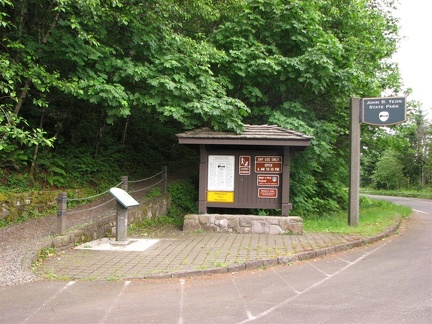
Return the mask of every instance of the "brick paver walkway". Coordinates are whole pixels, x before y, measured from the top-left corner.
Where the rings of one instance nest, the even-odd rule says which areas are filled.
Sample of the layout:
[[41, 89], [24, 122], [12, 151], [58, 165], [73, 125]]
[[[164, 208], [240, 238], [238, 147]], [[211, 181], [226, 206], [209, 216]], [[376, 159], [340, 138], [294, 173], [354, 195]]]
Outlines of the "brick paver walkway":
[[73, 249], [65, 251], [45, 261], [39, 268], [39, 272], [47, 278], [94, 280], [100, 279], [109, 280], [132, 278], [176, 277], [228, 272], [263, 267], [271, 265], [282, 264], [313, 257], [359, 245], [363, 239], [357, 236], [325, 233], [309, 233], [302, 235], [274, 235], [205, 233], [187, 235], [171, 238], [160, 238], [159, 242], [141, 252], [131, 251], [103, 251], [79, 249]]

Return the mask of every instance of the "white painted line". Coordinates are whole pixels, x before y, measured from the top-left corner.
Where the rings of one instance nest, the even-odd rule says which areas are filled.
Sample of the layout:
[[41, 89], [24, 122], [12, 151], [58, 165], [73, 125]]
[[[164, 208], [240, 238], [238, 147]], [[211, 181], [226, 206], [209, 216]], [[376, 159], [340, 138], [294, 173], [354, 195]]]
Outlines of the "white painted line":
[[361, 261], [367, 256], [377, 251], [388, 243], [384, 243], [371, 251], [366, 253], [354, 261], [338, 270], [333, 274], [313, 284], [298, 294], [291, 297], [272, 307], [267, 310], [260, 313], [252, 318], [248, 318], [240, 323], [247, 323], [251, 321], [256, 319], [260, 319], [272, 313], [276, 310], [286, 305], [293, 300], [304, 294], [308, 292], [314, 288], [319, 286], [325, 282], [330, 279], [354, 265]]
[[234, 279], [235, 279], [234, 276], [231, 276], [231, 280], [239, 298], [242, 302], [243, 307], [245, 311], [246, 315], [248, 319], [246, 320], [251, 321], [255, 319], [255, 315], [254, 317], [248, 308], [247, 309], [246, 303], [243, 302], [244, 299], [238, 288], [237, 284]]
[[324, 275], [328, 277], [332, 276], [331, 275], [320, 269], [313, 264], [311, 263], [308, 264]]
[[238, 299], [242, 301], [242, 304], [245, 311], [247, 317], [247, 321], [254, 320], [256, 317], [252, 315], [252, 314], [247, 307], [247, 306], [243, 301], [244, 299], [240, 292], [236, 283], [234, 279], [235, 279], [234, 276], [231, 276], [231, 280], [236, 291], [238, 296]]
[[411, 209], [414, 211], [418, 213], [426, 214], [430, 214], [429, 213], [422, 211], [414, 209]]
[[119, 293], [116, 297], [114, 301], [109, 308], [105, 314], [105, 315], [101, 321], [100, 323], [104, 323], [106, 319], [107, 320], [111, 313], [115, 305], [117, 305], [117, 304], [124, 292], [131, 283], [131, 281], [125, 281], [123, 287]]
[[351, 262], [340, 257], [336, 258], [348, 264], [351, 264]]
[[30, 320], [33, 316], [34, 315], [42, 309], [49, 303], [53, 300], [64, 291], [75, 283], [75, 281], [70, 281], [63, 287], [53, 295], [45, 302], [38, 308], [29, 315], [22, 323], [25, 323]]
[[292, 290], [297, 294], [298, 294], [302, 293], [296, 289], [283, 277], [272, 267], [271, 269], [285, 284]]
[[180, 279], [180, 291], [179, 310], [179, 317], [178, 324], [183, 324], [184, 322], [183, 318], [184, 300], [185, 291], [184, 289], [185, 283], [185, 279]]

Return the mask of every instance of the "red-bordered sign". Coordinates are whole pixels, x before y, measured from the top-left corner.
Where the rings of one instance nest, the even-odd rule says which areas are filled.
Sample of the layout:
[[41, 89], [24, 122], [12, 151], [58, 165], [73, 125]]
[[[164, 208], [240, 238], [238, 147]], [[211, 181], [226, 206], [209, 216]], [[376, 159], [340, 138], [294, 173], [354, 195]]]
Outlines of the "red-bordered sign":
[[278, 189], [274, 188], [258, 188], [258, 197], [261, 198], [273, 198], [273, 199], [278, 197]]
[[239, 159], [239, 174], [242, 175], [250, 175], [251, 165], [251, 157], [249, 156], [240, 156]]
[[257, 175], [257, 185], [260, 186], [279, 186], [279, 175]]
[[255, 159], [255, 172], [258, 173], [282, 173], [282, 157], [280, 156], [256, 156]]

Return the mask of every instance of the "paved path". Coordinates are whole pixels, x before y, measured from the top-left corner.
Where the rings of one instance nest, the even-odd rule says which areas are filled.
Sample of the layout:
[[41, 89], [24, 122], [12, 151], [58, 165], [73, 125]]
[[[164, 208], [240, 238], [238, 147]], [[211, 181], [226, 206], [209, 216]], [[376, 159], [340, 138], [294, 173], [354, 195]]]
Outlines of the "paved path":
[[302, 262], [298, 262], [291, 266], [277, 266], [251, 271], [235, 272], [228, 274], [184, 278], [133, 280], [72, 280], [68, 281], [48, 280], [7, 287], [0, 287], [0, 323], [78, 323], [195, 323], [377, 323], [396, 323], [428, 324], [432, 321], [430, 264], [431, 260], [430, 218], [415, 216], [403, 223], [399, 234], [366, 246]]
[[[93, 280], [95, 275], [73, 279], [65, 270], [65, 280], [47, 280], [0, 288], [0, 323], [155, 323], [390, 323], [432, 323], [432, 285], [431, 269], [432, 263], [431, 202], [417, 202], [411, 206], [417, 210], [398, 230], [399, 234], [383, 240], [395, 227], [382, 235], [366, 239], [323, 234], [307, 234], [303, 236], [266, 236], [254, 237], [242, 236], [245, 241], [236, 241], [236, 235], [221, 234], [181, 236], [169, 239], [165, 237], [144, 251], [95, 251], [85, 247], [80, 250], [70, 250], [47, 261], [41, 268], [48, 269], [54, 277], [54, 266], [73, 256], [79, 273], [96, 269], [92, 262], [104, 254], [107, 258], [99, 264], [105, 263], [111, 268], [116, 267], [116, 257], [132, 255], [145, 257], [138, 264], [143, 266], [157, 259], [157, 253], [165, 253], [161, 259], [179, 262], [187, 254], [190, 265], [206, 264], [198, 258], [207, 254], [206, 260], [215, 266], [211, 268], [198, 270], [162, 268], [161, 262], [153, 267], [160, 270], [158, 279]], [[227, 264], [211, 263], [225, 255], [225, 260], [241, 247], [249, 247], [243, 262], [238, 252], [238, 269]], [[289, 262], [327, 254], [328, 256], [286, 266], [265, 267], [266, 264]], [[228, 242], [226, 252], [216, 248], [216, 244]], [[105, 279], [121, 279], [121, 271], [117, 270], [116, 274]], [[341, 253], [332, 253], [364, 244], [364, 246]], [[289, 246], [294, 249], [280, 253], [283, 246]], [[236, 271], [258, 267], [255, 271]], [[268, 238], [275, 240], [274, 245], [269, 244]], [[216, 275], [218, 271], [232, 273]], [[330, 241], [338, 236], [341, 241]], [[264, 247], [264, 242], [274, 249]], [[213, 274], [210, 276], [197, 276], [201, 274]], [[184, 261], [183, 266], [190, 266]]]
[[120, 248], [113, 250], [92, 250], [89, 242], [87, 250], [85, 244], [79, 249], [68, 250], [43, 262], [39, 268], [41, 275], [47, 278], [58, 278], [68, 280], [93, 280], [102, 279], [106, 280], [140, 278], [165, 278], [186, 277], [219, 273], [236, 272], [247, 269], [254, 269], [279, 264], [286, 264], [347, 249], [380, 239], [393, 231], [396, 225], [378, 237], [364, 239], [360, 236], [326, 233], [309, 233], [302, 235], [287, 235], [227, 234], [218, 233], [214, 234], [188, 234], [167, 238], [161, 238], [154, 244], [143, 251], [127, 251]]

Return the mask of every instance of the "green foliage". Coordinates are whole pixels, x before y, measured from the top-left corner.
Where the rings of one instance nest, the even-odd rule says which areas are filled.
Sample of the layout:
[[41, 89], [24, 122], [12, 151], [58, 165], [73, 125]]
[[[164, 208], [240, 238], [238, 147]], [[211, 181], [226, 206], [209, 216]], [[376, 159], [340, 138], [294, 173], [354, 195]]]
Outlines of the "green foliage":
[[408, 101], [407, 105], [408, 113], [408, 117], [407, 121], [391, 128], [381, 129], [366, 128], [362, 131], [364, 135], [362, 138], [363, 146], [361, 166], [362, 168], [362, 186], [367, 187], [373, 186], [376, 188], [390, 190], [396, 189], [400, 190], [413, 189], [420, 190], [428, 188], [432, 185], [432, 175], [431, 170], [432, 160], [431, 151], [432, 143], [431, 139], [432, 131], [432, 125], [420, 108], [422, 104]]
[[25, 222], [31, 219], [40, 218], [50, 214], [52, 214], [56, 211], [56, 207], [51, 207], [53, 208], [48, 209], [43, 212], [39, 212], [37, 209], [33, 209], [29, 208], [24, 211], [17, 219], [12, 222], [14, 223], [20, 223]]
[[113, 184], [121, 178], [122, 170], [119, 164], [121, 161], [120, 155], [116, 156], [110, 151], [104, 152], [95, 157], [91, 149], [87, 147], [73, 148], [61, 152], [61, 154], [46, 154], [38, 160], [40, 172], [37, 176], [40, 181], [46, 180], [50, 186], [64, 188], [80, 188], [86, 186], [99, 186], [106, 182]]
[[26, 190], [31, 187], [32, 183], [30, 178], [27, 173], [18, 173], [12, 172], [7, 169], [0, 169], [0, 192], [21, 192]]
[[158, 197], [162, 195], [162, 192], [160, 188], [156, 187], [150, 190], [150, 192], [145, 195], [145, 198], [151, 198]]
[[197, 209], [198, 193], [197, 187], [189, 180], [181, 180], [170, 184], [168, 187], [168, 190], [171, 196], [172, 204], [176, 210], [173, 212], [177, 213], [180, 212], [184, 214], [193, 213], [197, 213]]
[[210, 37], [211, 41], [226, 53], [228, 59], [221, 63], [217, 72], [231, 83], [229, 94], [245, 102], [251, 110], [251, 114], [244, 119], [247, 123], [256, 124], [272, 123], [314, 136], [311, 146], [293, 160], [291, 194], [294, 209], [292, 213], [301, 214], [319, 211], [328, 212], [346, 208], [348, 151], [349, 97], [356, 96], [380, 94], [385, 87], [396, 89], [400, 87], [397, 68], [387, 62], [395, 50], [397, 42], [397, 23], [385, 7], [391, 3], [383, 3], [383, 7], [376, 7], [365, 1], [305, 1], [253, 0], [245, 2], [242, 12], [236, 18], [220, 25]]
[[331, 123], [324, 121], [314, 119], [307, 115], [307, 109], [298, 103], [285, 103], [281, 109], [271, 114], [270, 122], [289, 129], [295, 129], [314, 137], [309, 148], [294, 157], [292, 161], [291, 174], [291, 192], [293, 207], [292, 213], [299, 215], [303, 215], [320, 211], [333, 212], [347, 207], [347, 192], [346, 188], [347, 178], [347, 174], [345, 158], [346, 154], [340, 147], [341, 135], [346, 131]]
[[52, 147], [54, 142], [55, 138], [45, 139], [46, 132], [38, 128], [34, 129], [30, 129], [28, 122], [22, 118], [14, 116], [0, 107], [0, 168], [4, 167], [18, 169], [23, 166], [27, 165], [28, 161], [31, 160], [32, 152], [27, 149], [39, 145]]
[[379, 234], [393, 225], [402, 217], [408, 217], [412, 210], [408, 207], [395, 205], [389, 202], [366, 198], [362, 198], [360, 208], [359, 224], [356, 228], [348, 225], [348, 218], [346, 212], [332, 213], [324, 215], [309, 215], [303, 218], [304, 230], [307, 232], [326, 232], [350, 234], [365, 236], [371, 236]]
[[378, 195], [393, 196], [400, 197], [411, 197], [427, 199], [432, 199], [432, 189], [431, 187], [427, 187], [425, 188], [415, 188], [409, 189], [403, 188], [399, 190], [389, 190], [369, 188], [363, 188], [361, 189], [361, 193], [365, 194]]
[[[42, 248], [42, 249], [38, 251], [37, 258], [37, 259], [32, 265], [32, 270], [36, 273], [38, 273], [38, 269], [44, 260], [51, 257], [57, 253], [57, 251], [55, 247], [51, 247], [47, 248]], [[51, 279], [55, 278], [55, 276], [53, 276], [49, 279]]]
[[[197, 213], [197, 200], [198, 191], [197, 189], [190, 180], [178, 180], [168, 185], [168, 190], [171, 196], [171, 207], [169, 208], [168, 215], [165, 215], [149, 219], [145, 219], [141, 222], [132, 226], [134, 230], [150, 229], [154, 230], [166, 226], [171, 226], [182, 227], [183, 225], [184, 215], [190, 213]], [[160, 190], [155, 190], [154, 193], [151, 193], [145, 197], [161, 194]]]
[[376, 187], [380, 188], [389, 189], [397, 189], [403, 186], [405, 181], [402, 169], [402, 165], [400, 162], [400, 157], [398, 153], [391, 149], [386, 151], [385, 151], [381, 158], [377, 162], [373, 177]]
[[[0, 122], [4, 149], [0, 151], [0, 168], [19, 168], [22, 174], [27, 172], [44, 187], [79, 187], [111, 181], [120, 174], [151, 174], [165, 164], [172, 170], [188, 171], [196, 160], [180, 164], [179, 158], [186, 150], [176, 145], [176, 133], [196, 127], [209, 126], [216, 130], [242, 131], [243, 123], [258, 124], [272, 123], [314, 136], [312, 146], [297, 156], [292, 165], [292, 196], [295, 212], [334, 211], [346, 206], [349, 98], [353, 96], [374, 96], [386, 89], [398, 91], [401, 85], [398, 70], [389, 60], [396, 49], [398, 40], [397, 22], [392, 15], [392, 1], [352, 1], [346, 0], [312, 1], [252, 0], [245, 1], [167, 0], [136, 1], [26, 0], [16, 2], [0, 0], [0, 29], [2, 33], [0, 53], [0, 107], [5, 116], [14, 116], [15, 120], [8, 124], [4, 118]], [[403, 169], [412, 183], [419, 170], [408, 161], [414, 156], [427, 180], [431, 172], [430, 159], [420, 158], [419, 150], [411, 146], [411, 157], [403, 160]], [[194, 210], [195, 204], [186, 203], [191, 196], [178, 203], [186, 210]], [[379, 156], [371, 155], [369, 169], [373, 170]]]
[[183, 214], [180, 218], [178, 215], [163, 215], [156, 217], [143, 219], [140, 223], [131, 225], [131, 229], [133, 230], [142, 229], [151, 229], [158, 228], [171, 225], [171, 226], [175, 226], [180, 227], [183, 225]]

